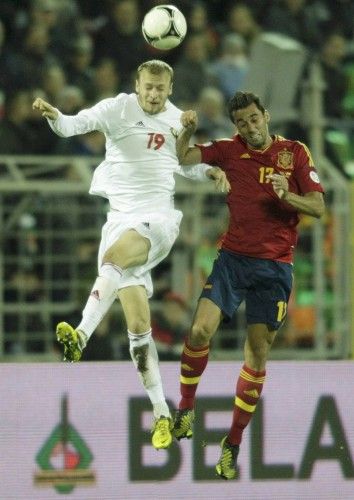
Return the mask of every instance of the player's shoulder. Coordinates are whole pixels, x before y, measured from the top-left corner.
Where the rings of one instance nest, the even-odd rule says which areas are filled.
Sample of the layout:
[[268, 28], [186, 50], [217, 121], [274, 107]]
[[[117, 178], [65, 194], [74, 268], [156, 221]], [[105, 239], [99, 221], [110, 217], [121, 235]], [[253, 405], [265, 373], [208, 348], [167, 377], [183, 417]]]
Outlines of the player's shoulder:
[[235, 136], [231, 137], [219, 138], [212, 141], [210, 142], [217, 148], [220, 150], [226, 151], [230, 151], [230, 149], [235, 150], [239, 149], [241, 145], [237, 133]]
[[112, 97], [105, 98], [100, 101], [96, 104], [96, 107], [100, 109], [102, 111], [112, 111], [110, 110], [116, 111], [117, 109], [118, 108], [123, 106], [129, 96], [128, 94], [121, 93], [116, 96]]
[[182, 110], [180, 109], [174, 104], [169, 100], [167, 100], [166, 103], [166, 107], [165, 112], [160, 116], [166, 120], [177, 120], [179, 121], [182, 114]]
[[275, 136], [276, 140], [276, 144], [281, 147], [284, 147], [289, 149], [298, 150], [308, 150], [308, 148], [306, 144], [298, 140], [289, 139], [284, 137], [280, 135]]

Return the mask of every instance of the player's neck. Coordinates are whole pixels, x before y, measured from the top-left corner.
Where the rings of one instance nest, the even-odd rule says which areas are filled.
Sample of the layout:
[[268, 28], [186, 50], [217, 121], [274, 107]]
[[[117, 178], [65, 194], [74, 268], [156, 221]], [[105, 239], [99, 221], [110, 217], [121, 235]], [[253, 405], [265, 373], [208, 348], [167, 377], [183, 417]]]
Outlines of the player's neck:
[[249, 144], [247, 144], [247, 147], [252, 150], [254, 151], [263, 153], [264, 152], [272, 145], [274, 140], [272, 137], [273, 136], [268, 135], [265, 142], [264, 143], [261, 147], [253, 147]]

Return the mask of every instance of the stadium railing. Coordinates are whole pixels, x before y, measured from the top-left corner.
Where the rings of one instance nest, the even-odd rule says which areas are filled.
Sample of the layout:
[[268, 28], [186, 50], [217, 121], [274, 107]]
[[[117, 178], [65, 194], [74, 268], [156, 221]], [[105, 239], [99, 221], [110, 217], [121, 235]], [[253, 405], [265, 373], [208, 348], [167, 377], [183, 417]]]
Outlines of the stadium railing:
[[[58, 360], [58, 353], [55, 349], [54, 329], [56, 321], [78, 317], [96, 273], [96, 256], [101, 227], [108, 207], [104, 199], [87, 195], [89, 182], [98, 158], [65, 157], [0, 156], [0, 163], [0, 357], [2, 361], [23, 360]], [[323, 156], [316, 161], [326, 192], [327, 214], [320, 222], [303, 216], [300, 225], [300, 237], [294, 269], [295, 284], [287, 319], [272, 350], [272, 359], [336, 359], [349, 358], [351, 349], [352, 279], [351, 213], [351, 186]], [[154, 271], [155, 293], [152, 303], [152, 311], [162, 308], [161, 292], [167, 288], [182, 295], [193, 311], [204, 279], [210, 269], [216, 254], [216, 241], [227, 225], [227, 210], [224, 197], [215, 193], [211, 183], [198, 183], [177, 177], [176, 204], [184, 213], [180, 236], [168, 259]], [[245, 308], [241, 307], [230, 325], [223, 325], [213, 341], [212, 359], [241, 359], [245, 328]], [[125, 331], [116, 333], [125, 339]]]

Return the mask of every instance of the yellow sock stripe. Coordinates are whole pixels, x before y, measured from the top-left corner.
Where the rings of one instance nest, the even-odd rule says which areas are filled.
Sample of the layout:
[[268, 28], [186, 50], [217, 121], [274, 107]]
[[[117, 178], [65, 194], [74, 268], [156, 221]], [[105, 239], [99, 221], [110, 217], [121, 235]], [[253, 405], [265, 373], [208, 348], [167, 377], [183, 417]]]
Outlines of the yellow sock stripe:
[[183, 352], [190, 357], [195, 358], [202, 357], [206, 356], [209, 352], [209, 348], [204, 349], [206, 350], [196, 352], [189, 349], [185, 345]]
[[239, 376], [245, 380], [256, 383], [263, 384], [265, 380], [265, 376], [259, 377], [255, 377], [251, 375], [247, 372], [243, 370], [242, 369]]
[[255, 411], [256, 407], [256, 405], [250, 405], [243, 401], [243, 400], [236, 396], [235, 399], [235, 405], [244, 410], [248, 412], [252, 413]]
[[187, 385], [193, 385], [198, 383], [201, 377], [200, 376], [196, 377], [186, 377], [182, 375], [180, 375], [180, 382]]

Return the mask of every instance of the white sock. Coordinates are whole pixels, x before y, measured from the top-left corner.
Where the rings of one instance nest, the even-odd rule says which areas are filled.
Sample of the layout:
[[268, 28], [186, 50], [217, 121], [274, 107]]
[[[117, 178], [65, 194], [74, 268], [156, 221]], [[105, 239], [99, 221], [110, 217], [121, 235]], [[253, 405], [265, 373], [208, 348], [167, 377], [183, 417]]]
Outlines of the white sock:
[[128, 334], [131, 357], [136, 368], [139, 376], [153, 406], [154, 417], [158, 418], [162, 416], [170, 417], [170, 412], [164, 395], [159, 367], [158, 355], [154, 340], [152, 339], [151, 330], [141, 334], [137, 334], [133, 333], [128, 330]]
[[110, 308], [117, 296], [120, 281], [122, 274], [122, 269], [115, 265], [109, 263], [105, 263], [101, 267], [99, 276], [97, 277], [82, 313], [82, 320], [76, 329], [85, 333], [86, 343], [107, 312]]

